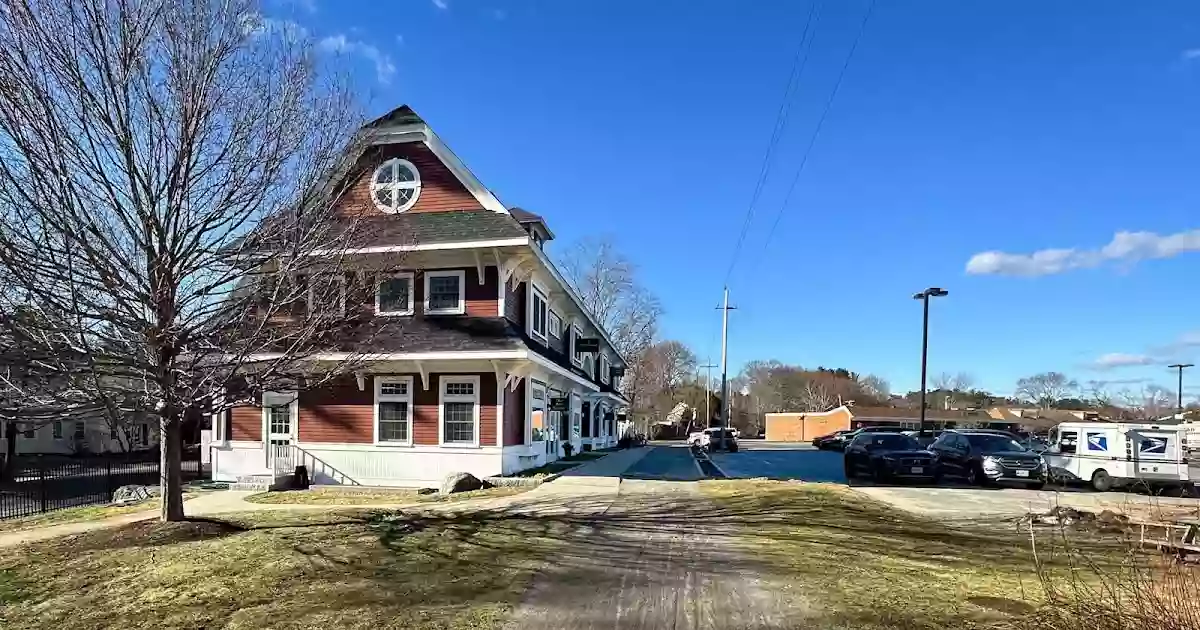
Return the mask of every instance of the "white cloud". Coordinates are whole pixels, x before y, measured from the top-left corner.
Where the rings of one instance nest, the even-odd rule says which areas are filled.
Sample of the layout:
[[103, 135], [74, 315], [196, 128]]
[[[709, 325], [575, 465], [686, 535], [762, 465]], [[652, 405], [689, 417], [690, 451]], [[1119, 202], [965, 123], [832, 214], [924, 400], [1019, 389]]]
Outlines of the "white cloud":
[[400, 34], [396, 34], [398, 35], [395, 35], [395, 42], [400, 45], [404, 45], [404, 36]]
[[1098, 249], [1046, 249], [1027, 254], [1015, 254], [998, 251], [989, 251], [976, 254], [967, 262], [966, 273], [978, 275], [990, 274], [1028, 277], [1050, 275], [1078, 269], [1093, 268], [1109, 263], [1122, 263], [1131, 265], [1143, 260], [1169, 258], [1185, 253], [1200, 252], [1200, 229], [1166, 235], [1149, 232], [1118, 232], [1108, 244]]
[[1154, 364], [1156, 360], [1148, 355], [1120, 353], [1108, 353], [1099, 357], [1089, 365], [1094, 369], [1104, 370], [1125, 367], [1142, 366]]
[[379, 50], [375, 45], [358, 40], [347, 38], [343, 33], [322, 38], [318, 43], [318, 48], [326, 52], [341, 54], [351, 54], [360, 56], [371, 62], [375, 68], [378, 81], [383, 84], [388, 84], [395, 74], [396, 68], [392, 59], [389, 55]]
[[1200, 60], [1200, 48], [1194, 48], [1185, 50], [1181, 54], [1181, 59], [1185, 61]]
[[449, 6], [448, 0], [432, 0], [433, 4], [439, 9], [444, 10], [448, 10]]

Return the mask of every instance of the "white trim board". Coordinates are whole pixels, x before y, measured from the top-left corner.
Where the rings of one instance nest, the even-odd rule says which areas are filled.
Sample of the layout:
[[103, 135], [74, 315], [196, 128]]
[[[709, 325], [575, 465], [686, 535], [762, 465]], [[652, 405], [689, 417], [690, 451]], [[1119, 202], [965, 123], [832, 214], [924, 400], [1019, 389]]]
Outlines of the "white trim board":
[[527, 236], [518, 238], [430, 243], [412, 243], [406, 244], [373, 246], [335, 250], [315, 249], [308, 252], [309, 256], [334, 256], [360, 254], [394, 253], [467, 249], [530, 246], [530, 240]]

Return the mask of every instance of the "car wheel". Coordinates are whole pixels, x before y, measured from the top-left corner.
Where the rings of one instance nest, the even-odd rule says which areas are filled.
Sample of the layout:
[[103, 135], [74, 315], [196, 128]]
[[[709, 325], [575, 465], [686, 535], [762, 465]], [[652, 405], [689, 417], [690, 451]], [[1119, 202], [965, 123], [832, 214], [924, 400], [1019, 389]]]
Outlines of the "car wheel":
[[887, 472], [882, 465], [877, 465], [871, 468], [871, 476], [874, 481], [879, 482], [884, 482], [888, 480], [889, 476]]
[[851, 480], [856, 476], [856, 472], [855, 468], [851, 462], [847, 461], [844, 464], [844, 474], [847, 480]]
[[983, 485], [983, 481], [984, 477], [976, 466], [967, 466], [965, 478], [966, 483], [969, 485]]
[[1093, 489], [1099, 492], [1106, 492], [1112, 489], [1113, 485], [1112, 477], [1103, 469], [1098, 469], [1092, 474], [1091, 483]]

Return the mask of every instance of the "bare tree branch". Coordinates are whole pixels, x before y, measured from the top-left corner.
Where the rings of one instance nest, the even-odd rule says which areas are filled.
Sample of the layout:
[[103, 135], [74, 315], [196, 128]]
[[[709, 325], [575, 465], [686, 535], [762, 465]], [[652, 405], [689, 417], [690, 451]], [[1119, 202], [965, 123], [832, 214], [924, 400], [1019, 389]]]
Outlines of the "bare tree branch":
[[343, 252], [356, 245], [358, 219], [338, 215], [337, 204], [352, 174], [361, 115], [343, 81], [317, 63], [312, 43], [298, 31], [274, 28], [252, 0], [7, 0], [0, 9], [0, 251], [0, 267], [9, 283], [0, 295], [0, 313], [25, 309], [37, 316], [9, 319], [11, 331], [32, 354], [48, 356], [35, 370], [60, 396], [71, 391], [117, 426], [131, 412], [153, 413], [160, 421], [165, 521], [183, 518], [179, 475], [180, 421], [187, 409], [202, 406], [213, 411], [250, 399], [264, 389], [315, 384], [337, 372], [337, 366], [316, 367], [311, 356], [367, 329], [346, 326], [345, 297], [363, 290], [364, 277], [343, 271]]

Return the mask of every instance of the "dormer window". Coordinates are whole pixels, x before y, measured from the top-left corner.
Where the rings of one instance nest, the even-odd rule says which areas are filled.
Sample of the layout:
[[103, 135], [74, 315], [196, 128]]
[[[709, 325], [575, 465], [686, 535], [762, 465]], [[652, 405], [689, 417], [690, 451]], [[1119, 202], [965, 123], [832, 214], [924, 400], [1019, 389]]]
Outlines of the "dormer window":
[[413, 163], [396, 157], [385, 162], [376, 169], [371, 180], [371, 192], [373, 201], [380, 210], [387, 213], [399, 213], [410, 209], [415, 203], [420, 193], [421, 185], [419, 173]]

